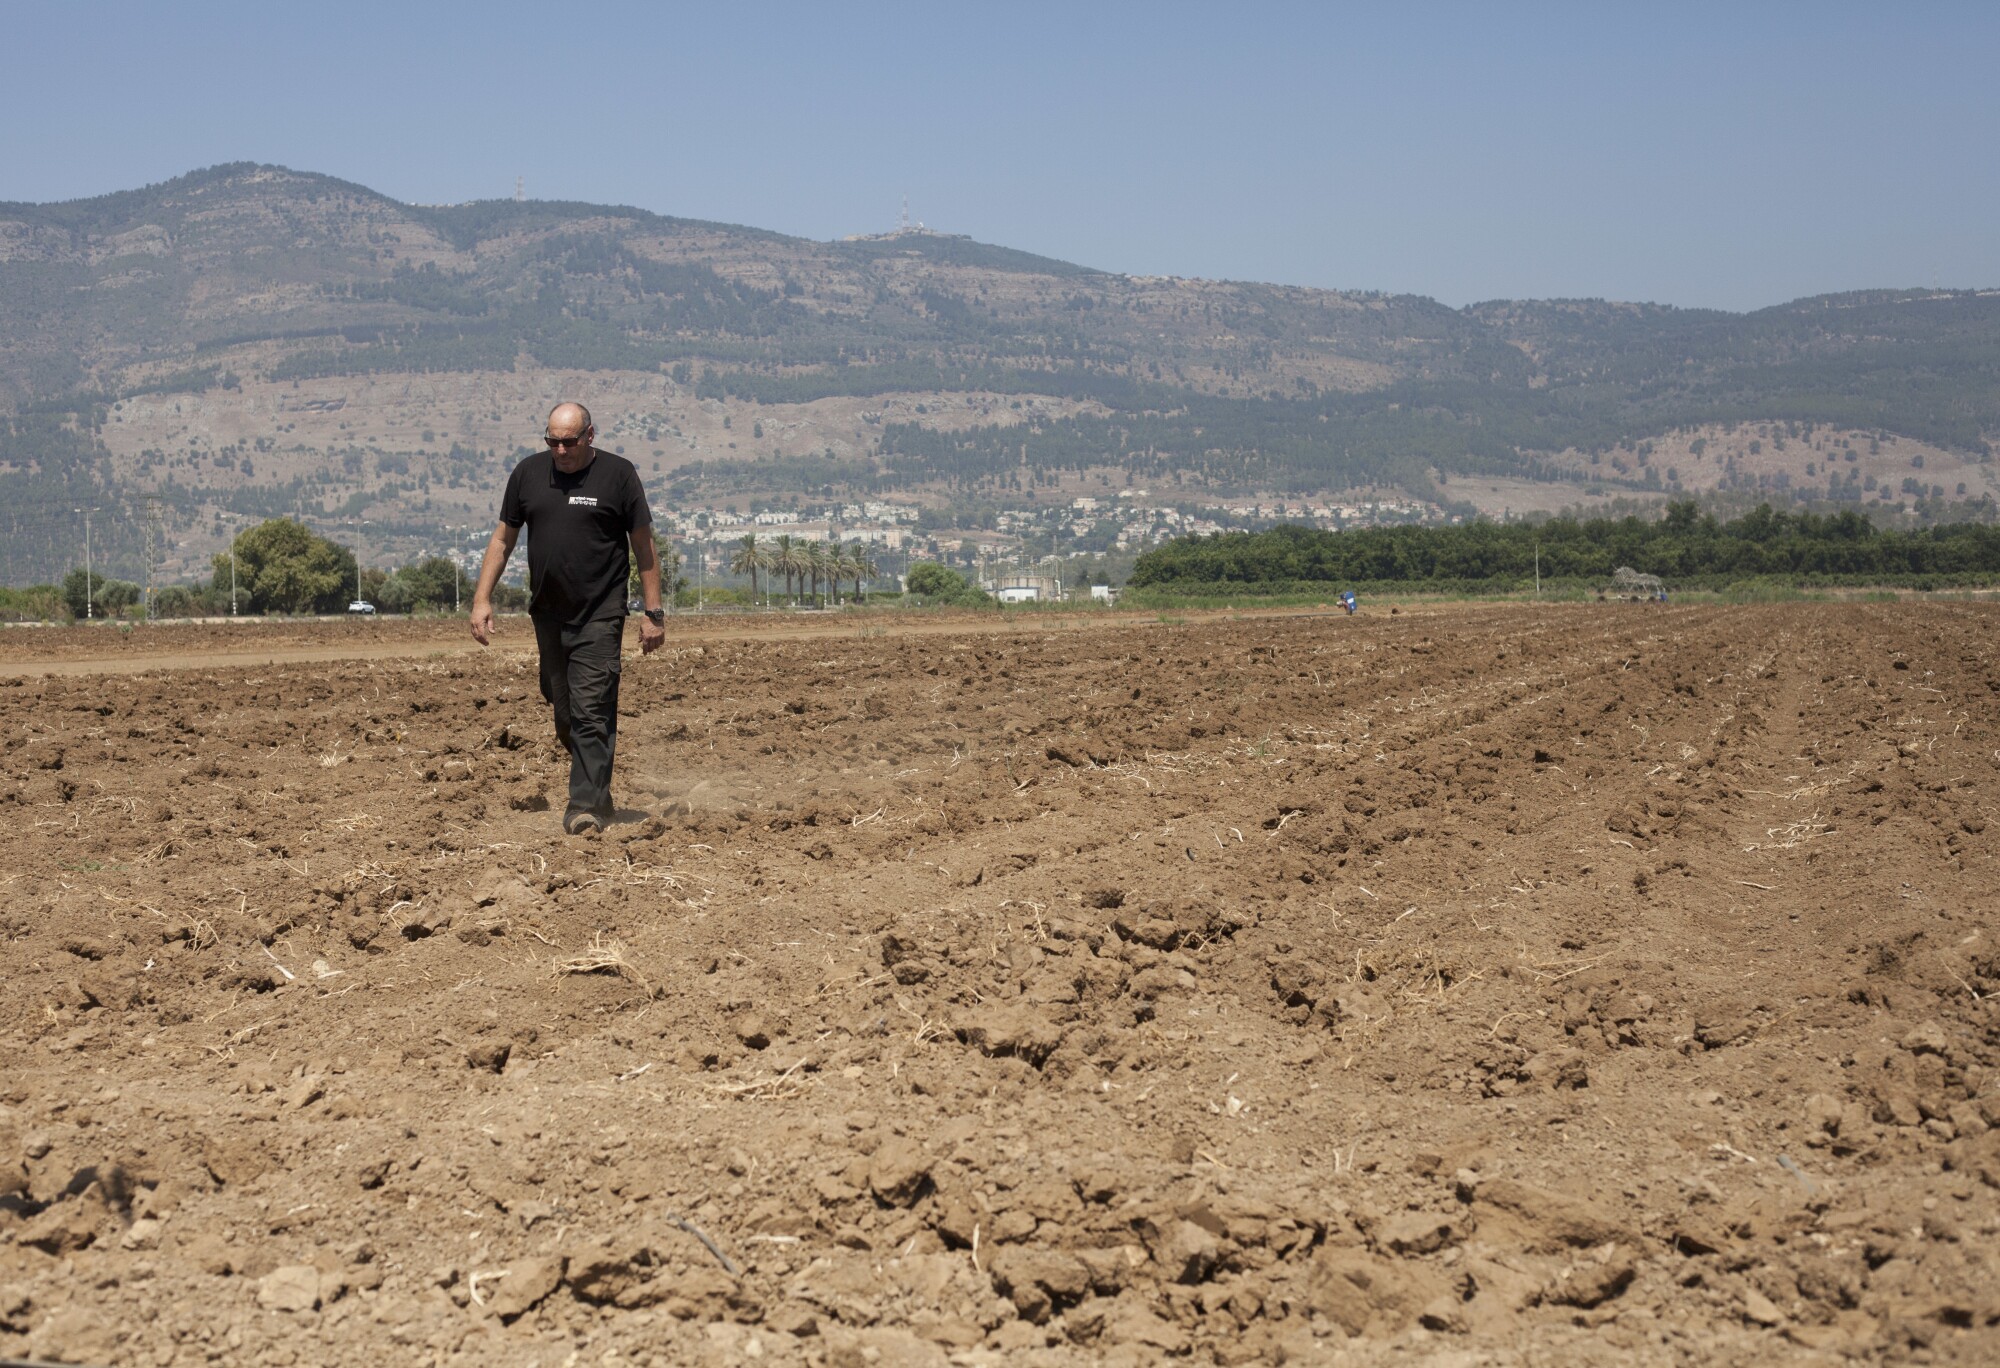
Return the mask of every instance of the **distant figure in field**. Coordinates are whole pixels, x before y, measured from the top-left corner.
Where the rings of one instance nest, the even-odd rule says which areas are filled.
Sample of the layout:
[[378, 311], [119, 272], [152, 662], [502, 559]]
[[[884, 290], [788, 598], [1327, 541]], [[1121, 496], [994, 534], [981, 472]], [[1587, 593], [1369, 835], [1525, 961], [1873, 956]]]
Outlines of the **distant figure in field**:
[[565, 402], [548, 413], [543, 450], [520, 461], [511, 472], [502, 497], [498, 523], [486, 549], [470, 610], [471, 633], [483, 647], [495, 632], [492, 596], [524, 525], [529, 529], [530, 614], [538, 644], [541, 694], [552, 705], [557, 736], [572, 759], [563, 829], [572, 835], [603, 829], [615, 812], [610, 790], [615, 748], [622, 640], [630, 569], [637, 565], [645, 617], [640, 633], [642, 653], [653, 653], [664, 641], [661, 579], [649, 507], [636, 468], [622, 456], [595, 450], [592, 417], [581, 404]]
[[1358, 610], [1358, 600], [1353, 590], [1343, 591], [1340, 597], [1340, 603], [1348, 615], [1352, 615]]

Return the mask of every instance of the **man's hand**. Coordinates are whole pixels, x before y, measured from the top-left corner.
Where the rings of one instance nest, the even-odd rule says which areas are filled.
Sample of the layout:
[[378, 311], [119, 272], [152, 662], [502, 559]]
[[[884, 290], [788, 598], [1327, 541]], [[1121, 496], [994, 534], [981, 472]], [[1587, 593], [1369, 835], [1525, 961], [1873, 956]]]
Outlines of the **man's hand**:
[[494, 633], [494, 618], [492, 600], [519, 533], [519, 528], [502, 521], [496, 527], [483, 556], [479, 577], [471, 601], [470, 624], [473, 637], [482, 646], [487, 645]]
[[642, 655], [651, 654], [663, 644], [665, 635], [663, 626], [656, 624], [648, 618], [642, 616], [640, 620], [640, 639]]

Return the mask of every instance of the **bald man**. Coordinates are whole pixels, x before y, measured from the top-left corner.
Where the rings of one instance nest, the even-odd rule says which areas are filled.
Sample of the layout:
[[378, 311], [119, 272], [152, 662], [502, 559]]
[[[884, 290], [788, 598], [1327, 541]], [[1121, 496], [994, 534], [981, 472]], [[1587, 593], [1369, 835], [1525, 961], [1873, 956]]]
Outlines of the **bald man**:
[[529, 528], [530, 613], [539, 647], [541, 692], [553, 709], [557, 735], [572, 759], [563, 828], [572, 835], [601, 831], [615, 811], [610, 792], [615, 747], [622, 639], [631, 567], [638, 569], [645, 615], [640, 632], [642, 653], [651, 654], [664, 640], [660, 569], [651, 533], [651, 515], [638, 473], [628, 459], [594, 448], [595, 429], [588, 410], [570, 401], [554, 407], [546, 419], [545, 448], [515, 465], [503, 493], [498, 524], [486, 549], [471, 606], [470, 627], [482, 647], [495, 633], [491, 598], [523, 527]]

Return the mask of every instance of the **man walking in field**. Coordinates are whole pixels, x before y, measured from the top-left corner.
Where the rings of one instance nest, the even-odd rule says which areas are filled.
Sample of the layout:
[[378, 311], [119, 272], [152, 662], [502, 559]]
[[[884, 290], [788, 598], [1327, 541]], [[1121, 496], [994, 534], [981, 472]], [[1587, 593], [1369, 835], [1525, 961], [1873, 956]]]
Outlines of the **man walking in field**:
[[546, 450], [523, 459], [511, 472], [501, 502], [498, 524], [486, 549], [471, 606], [470, 625], [475, 640], [486, 646], [494, 633], [493, 594], [524, 525], [529, 529], [530, 612], [538, 644], [541, 692], [553, 709], [557, 735], [572, 759], [564, 827], [571, 835], [603, 829], [614, 813], [610, 790], [615, 748], [622, 637], [631, 567], [637, 567], [645, 613], [640, 632], [642, 653], [652, 653], [664, 640], [660, 569], [652, 537], [650, 512], [636, 468], [620, 455], [595, 450], [592, 417], [581, 404], [558, 404], [546, 418]]

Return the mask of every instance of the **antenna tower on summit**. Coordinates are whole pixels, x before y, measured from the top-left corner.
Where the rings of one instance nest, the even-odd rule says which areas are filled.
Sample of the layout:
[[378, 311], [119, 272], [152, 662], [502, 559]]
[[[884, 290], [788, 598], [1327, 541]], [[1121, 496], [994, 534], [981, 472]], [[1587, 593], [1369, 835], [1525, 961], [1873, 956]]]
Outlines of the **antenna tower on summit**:
[[906, 194], [902, 197], [902, 205], [898, 228], [898, 232], [908, 232], [910, 228], [910, 220], [908, 198]]
[[517, 175], [516, 184], [513, 198], [517, 202], [523, 202], [525, 199], [525, 180], [524, 176]]

